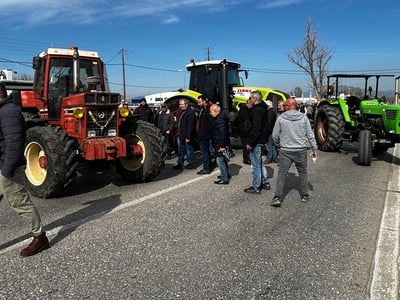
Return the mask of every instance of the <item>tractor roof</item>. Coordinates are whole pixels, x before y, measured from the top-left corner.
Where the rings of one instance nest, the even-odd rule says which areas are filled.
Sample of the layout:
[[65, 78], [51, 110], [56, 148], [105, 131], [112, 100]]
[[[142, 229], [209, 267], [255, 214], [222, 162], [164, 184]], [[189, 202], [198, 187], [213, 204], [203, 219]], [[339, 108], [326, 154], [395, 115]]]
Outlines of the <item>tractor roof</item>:
[[228, 62], [225, 58], [224, 60], [214, 60], [204, 61], [194, 62], [186, 65], [186, 68], [189, 69], [196, 66], [209, 65], [219, 65], [225, 62], [229, 65], [230, 65], [236, 68], [240, 68], [240, 64], [235, 62], [229, 61]]
[[362, 78], [379, 77], [394, 77], [394, 75], [390, 75], [386, 74], [387, 75], [379, 74], [335, 74], [327, 76], [329, 78]]
[[[49, 48], [38, 55], [41, 57], [43, 57], [50, 54], [55, 55], [61, 55], [72, 56], [74, 52], [74, 49], [53, 48], [52, 48]], [[79, 56], [84, 57], [90, 57], [99, 58], [99, 56], [98, 52], [94, 51], [80, 50], [78, 50], [79, 54]]]

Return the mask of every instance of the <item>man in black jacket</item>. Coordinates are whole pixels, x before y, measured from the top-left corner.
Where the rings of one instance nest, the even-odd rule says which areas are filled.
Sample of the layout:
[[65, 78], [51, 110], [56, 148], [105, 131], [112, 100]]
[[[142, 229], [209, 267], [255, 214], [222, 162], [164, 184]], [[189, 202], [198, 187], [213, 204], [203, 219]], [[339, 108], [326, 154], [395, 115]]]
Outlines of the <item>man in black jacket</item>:
[[216, 184], [223, 185], [229, 184], [230, 177], [228, 164], [227, 159], [224, 155], [224, 151], [229, 151], [228, 147], [230, 142], [229, 125], [229, 119], [227, 115], [221, 111], [220, 105], [214, 104], [210, 108], [210, 113], [213, 118], [211, 131], [212, 137], [212, 143], [215, 150], [216, 160], [220, 170], [221, 175], [219, 180], [213, 182]]
[[253, 107], [249, 117], [249, 120], [251, 124], [251, 128], [247, 142], [246, 147], [250, 152], [250, 158], [252, 166], [253, 179], [251, 187], [244, 189], [244, 192], [259, 194], [262, 187], [267, 190], [271, 189], [266, 168], [262, 161], [262, 157], [264, 146], [268, 140], [268, 131], [267, 108], [265, 103], [262, 99], [261, 91], [251, 91], [250, 97]]
[[197, 174], [202, 175], [211, 173], [211, 157], [212, 155], [210, 150], [211, 144], [211, 122], [210, 107], [210, 103], [205, 95], [200, 95], [197, 100], [200, 110], [197, 122], [196, 128], [199, 146], [202, 157], [203, 167]]
[[188, 165], [185, 166], [186, 169], [196, 169], [194, 151], [193, 146], [194, 140], [194, 136], [196, 124], [196, 116], [194, 111], [189, 105], [189, 101], [186, 99], [179, 99], [179, 107], [181, 111], [179, 116], [177, 128], [178, 130], [177, 134], [178, 142], [178, 160], [177, 164], [172, 168], [179, 170], [183, 168], [184, 163], [185, 155], [187, 155]]
[[43, 228], [42, 222], [37, 210], [21, 183], [24, 175], [25, 163], [24, 150], [26, 135], [25, 121], [19, 109], [7, 95], [6, 87], [0, 83], [0, 149], [1, 153], [0, 162], [0, 192], [13, 209], [31, 226], [31, 230], [34, 237], [33, 241], [25, 248], [20, 253], [21, 256], [28, 256], [33, 255], [49, 247], [49, 243]]
[[251, 125], [249, 119], [250, 113], [253, 107], [252, 103], [250, 99], [249, 99], [244, 103], [239, 104], [239, 113], [237, 119], [237, 124], [239, 128], [240, 132], [240, 138], [242, 145], [242, 149], [243, 163], [246, 164], [250, 165], [251, 163], [250, 158], [250, 154], [249, 150], [247, 150], [246, 146], [249, 133], [251, 129]]

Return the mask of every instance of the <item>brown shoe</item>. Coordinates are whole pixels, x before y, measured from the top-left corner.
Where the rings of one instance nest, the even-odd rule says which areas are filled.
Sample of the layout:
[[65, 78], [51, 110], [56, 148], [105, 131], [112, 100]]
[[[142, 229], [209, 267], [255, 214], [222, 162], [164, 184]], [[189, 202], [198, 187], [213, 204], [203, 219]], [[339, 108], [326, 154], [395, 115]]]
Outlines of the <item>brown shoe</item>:
[[45, 249], [49, 248], [49, 244], [48, 239], [44, 231], [41, 235], [34, 237], [31, 243], [25, 248], [20, 252], [20, 255], [24, 257], [34, 255], [40, 252]]
[[275, 163], [279, 163], [279, 159], [274, 159], [273, 162]]
[[264, 161], [264, 164], [271, 164], [272, 161], [267, 159]]

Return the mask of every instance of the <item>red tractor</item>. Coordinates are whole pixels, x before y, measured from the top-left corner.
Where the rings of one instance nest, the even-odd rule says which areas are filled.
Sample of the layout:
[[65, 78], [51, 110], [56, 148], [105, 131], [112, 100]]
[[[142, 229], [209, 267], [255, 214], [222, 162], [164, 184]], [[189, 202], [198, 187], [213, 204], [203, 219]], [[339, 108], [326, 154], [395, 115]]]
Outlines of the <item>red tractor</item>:
[[27, 138], [25, 154], [27, 160], [26, 175], [27, 187], [33, 195], [40, 197], [53, 197], [62, 194], [71, 184], [76, 174], [78, 163], [84, 161], [105, 161], [114, 162], [117, 170], [123, 179], [129, 181], [147, 181], [158, 175], [163, 168], [166, 157], [166, 146], [158, 129], [152, 124], [140, 120], [126, 108], [121, 106], [121, 94], [110, 92], [104, 65], [97, 52], [78, 50], [75, 46], [69, 49], [60, 49], [50, 48], [33, 58], [34, 79], [32, 90], [11, 92], [14, 102], [21, 107], [27, 126]]

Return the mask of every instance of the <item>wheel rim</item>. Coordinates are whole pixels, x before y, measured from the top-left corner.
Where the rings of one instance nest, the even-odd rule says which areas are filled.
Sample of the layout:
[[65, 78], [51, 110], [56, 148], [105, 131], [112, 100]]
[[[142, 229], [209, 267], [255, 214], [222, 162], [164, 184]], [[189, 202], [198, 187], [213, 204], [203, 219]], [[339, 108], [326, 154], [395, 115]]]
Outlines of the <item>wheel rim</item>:
[[132, 135], [125, 137], [125, 138], [127, 145], [127, 156], [123, 158], [119, 159], [124, 168], [132, 172], [137, 170], [141, 168], [142, 167], [145, 160], [146, 154], [145, 147], [143, 141], [138, 137], [134, 135]]
[[326, 142], [327, 136], [327, 122], [326, 118], [322, 118], [322, 116], [319, 116], [316, 123], [317, 135], [319, 141], [323, 143]]
[[44, 150], [37, 142], [32, 142], [27, 145], [25, 149], [25, 154], [24, 152], [26, 158], [27, 164], [25, 172], [26, 176], [31, 184], [37, 186], [41, 185], [45, 181], [47, 174], [47, 164], [46, 155]]

